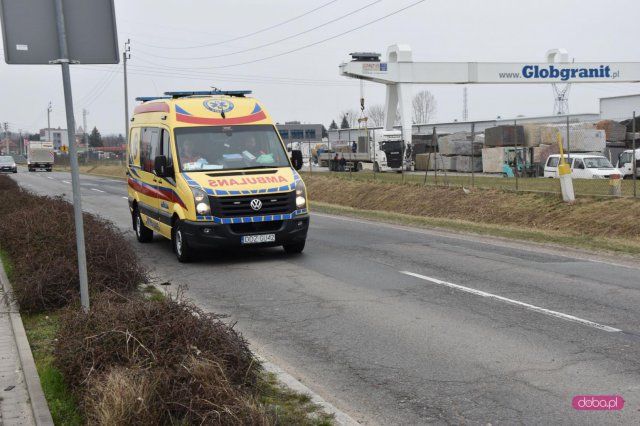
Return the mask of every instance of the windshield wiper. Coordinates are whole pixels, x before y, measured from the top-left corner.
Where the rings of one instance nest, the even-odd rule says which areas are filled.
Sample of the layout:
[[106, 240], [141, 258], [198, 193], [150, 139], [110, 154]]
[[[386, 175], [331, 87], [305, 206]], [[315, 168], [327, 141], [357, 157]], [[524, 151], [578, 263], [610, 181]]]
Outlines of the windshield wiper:
[[258, 166], [254, 166], [246, 167], [236, 170], [242, 170], [259, 169], [270, 169], [279, 167], [277, 166], [265, 166], [262, 165]]

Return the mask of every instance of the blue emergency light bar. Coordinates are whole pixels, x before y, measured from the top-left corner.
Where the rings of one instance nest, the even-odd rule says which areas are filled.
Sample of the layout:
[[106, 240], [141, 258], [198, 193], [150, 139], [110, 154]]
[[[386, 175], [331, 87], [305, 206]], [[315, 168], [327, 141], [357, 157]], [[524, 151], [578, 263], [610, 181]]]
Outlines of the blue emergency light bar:
[[173, 98], [187, 97], [190, 96], [201, 96], [224, 95], [229, 96], [244, 97], [244, 95], [250, 94], [253, 92], [249, 90], [221, 91], [223, 90], [215, 90], [211, 91], [190, 91], [168, 92], [163, 93]]
[[137, 101], [144, 102], [156, 100], [161, 99], [171, 99], [171, 97], [169, 96], [154, 96], [156, 97], [150, 96], [152, 97], [136, 97], [135, 100]]

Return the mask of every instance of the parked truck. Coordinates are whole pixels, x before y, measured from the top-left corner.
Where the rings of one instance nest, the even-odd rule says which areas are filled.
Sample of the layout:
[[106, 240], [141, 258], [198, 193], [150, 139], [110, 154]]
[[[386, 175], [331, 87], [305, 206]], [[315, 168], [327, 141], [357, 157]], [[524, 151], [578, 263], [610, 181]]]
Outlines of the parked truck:
[[48, 173], [52, 171], [54, 160], [54, 151], [53, 142], [43, 141], [30, 141], [27, 153], [27, 164], [29, 172], [45, 169]]
[[[634, 159], [634, 150], [625, 150], [619, 154], [618, 158], [618, 162], [616, 166], [620, 171], [623, 178], [630, 179], [634, 177], [633, 165]], [[635, 149], [635, 177], [640, 179], [640, 149]]]
[[347, 166], [353, 171], [358, 171], [368, 169], [377, 172], [395, 171], [399, 172], [402, 170], [404, 153], [404, 144], [400, 130], [390, 130], [374, 129], [369, 137], [360, 135], [357, 141], [346, 141], [342, 144], [338, 143], [334, 143], [329, 152], [324, 152], [319, 155], [320, 164], [324, 166], [331, 165], [337, 152], [339, 158], [345, 158]]

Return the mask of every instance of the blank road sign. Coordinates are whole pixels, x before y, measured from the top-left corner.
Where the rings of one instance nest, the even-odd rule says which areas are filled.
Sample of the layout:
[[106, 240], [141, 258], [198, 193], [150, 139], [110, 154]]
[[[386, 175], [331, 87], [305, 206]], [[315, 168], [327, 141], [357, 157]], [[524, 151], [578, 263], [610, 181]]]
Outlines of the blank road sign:
[[55, 0], [0, 0], [0, 17], [2, 24], [5, 60], [7, 64], [49, 64], [52, 60], [67, 59], [85, 64], [111, 64], [119, 62], [119, 57], [113, 0], [62, 0], [69, 58], [61, 58], [59, 46], [55, 6]]

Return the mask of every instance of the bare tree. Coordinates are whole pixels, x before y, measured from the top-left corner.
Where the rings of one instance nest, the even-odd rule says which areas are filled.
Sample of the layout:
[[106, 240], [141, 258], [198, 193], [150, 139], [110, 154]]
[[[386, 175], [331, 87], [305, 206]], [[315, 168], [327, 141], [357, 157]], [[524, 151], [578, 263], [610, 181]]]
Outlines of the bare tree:
[[369, 119], [368, 122], [369, 126], [374, 127], [379, 127], [384, 126], [384, 106], [377, 104], [378, 105], [373, 105], [366, 110], [367, 115]]
[[349, 128], [357, 128], [358, 126], [358, 118], [360, 118], [360, 113], [354, 109], [347, 109], [349, 110], [344, 110], [339, 114], [338, 119], [336, 122], [341, 122], [342, 124], [343, 118], [346, 118], [346, 120], [349, 126]]
[[415, 95], [412, 102], [413, 110], [413, 123], [420, 124], [428, 123], [432, 118], [433, 120], [436, 110], [436, 101], [433, 95], [428, 90], [423, 90]]

